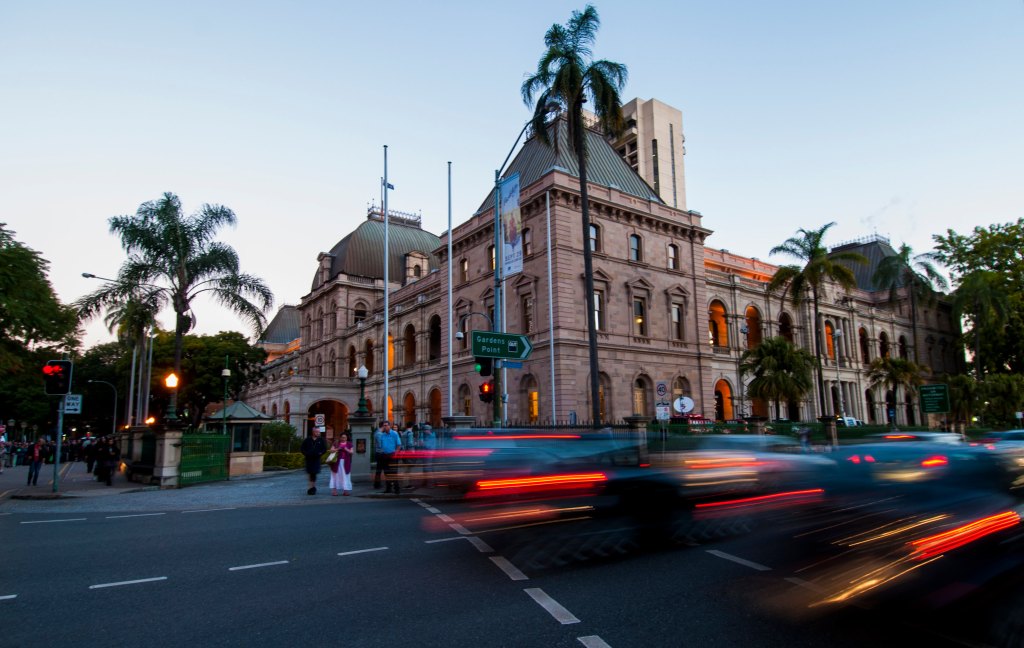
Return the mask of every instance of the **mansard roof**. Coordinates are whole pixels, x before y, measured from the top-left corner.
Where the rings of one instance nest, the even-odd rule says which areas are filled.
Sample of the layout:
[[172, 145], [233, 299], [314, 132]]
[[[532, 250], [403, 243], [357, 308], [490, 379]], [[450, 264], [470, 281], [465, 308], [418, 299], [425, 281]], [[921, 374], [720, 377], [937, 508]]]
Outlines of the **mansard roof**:
[[876, 291], [884, 289], [875, 285], [873, 277], [882, 259], [897, 255], [887, 238], [877, 234], [845, 243], [830, 249], [829, 253], [842, 252], [852, 252], [860, 254], [867, 258], [867, 264], [849, 263], [843, 263], [853, 271], [856, 281], [857, 288], [867, 291]]
[[[378, 211], [372, 211], [364, 222], [337, 243], [329, 252], [332, 257], [329, 278], [333, 279], [340, 274], [344, 274], [382, 280], [384, 276], [384, 223]], [[441, 246], [441, 240], [435, 235], [420, 228], [418, 219], [392, 215], [388, 225], [388, 235], [389, 281], [401, 281], [405, 274], [405, 258], [409, 254], [416, 251], [427, 257], [430, 271], [439, 268], [439, 261], [432, 251]], [[315, 290], [322, 285], [322, 275], [318, 267], [313, 279], [311, 290]]]
[[[503, 176], [508, 177], [517, 172], [520, 174], [520, 186], [525, 188], [555, 169], [579, 178], [579, 170], [576, 158], [568, 139], [565, 117], [560, 117], [548, 125], [552, 143], [551, 147], [545, 144], [532, 134], [510, 163]], [[588, 154], [587, 163], [588, 183], [604, 186], [612, 186], [624, 193], [654, 202], [664, 204], [655, 191], [622, 158], [601, 133], [590, 129], [584, 129]], [[477, 211], [478, 214], [492, 208], [494, 204], [493, 187]]]
[[297, 308], [292, 305], [283, 305], [267, 326], [260, 340], [261, 343], [272, 344], [287, 344], [300, 337], [300, 322]]

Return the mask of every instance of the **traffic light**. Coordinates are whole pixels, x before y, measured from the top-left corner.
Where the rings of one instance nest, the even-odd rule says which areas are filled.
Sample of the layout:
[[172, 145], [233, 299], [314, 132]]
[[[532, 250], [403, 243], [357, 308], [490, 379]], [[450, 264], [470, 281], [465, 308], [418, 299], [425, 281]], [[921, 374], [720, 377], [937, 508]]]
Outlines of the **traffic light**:
[[490, 380], [481, 384], [479, 387], [479, 397], [482, 402], [489, 403], [493, 402], [495, 388], [494, 381]]
[[44, 376], [45, 390], [46, 395], [65, 395], [69, 393], [71, 386], [73, 365], [71, 361], [61, 360], [49, 360], [42, 370]]
[[475, 371], [480, 375], [484, 377], [491, 376], [493, 369], [493, 359], [489, 357], [477, 357], [475, 360]]

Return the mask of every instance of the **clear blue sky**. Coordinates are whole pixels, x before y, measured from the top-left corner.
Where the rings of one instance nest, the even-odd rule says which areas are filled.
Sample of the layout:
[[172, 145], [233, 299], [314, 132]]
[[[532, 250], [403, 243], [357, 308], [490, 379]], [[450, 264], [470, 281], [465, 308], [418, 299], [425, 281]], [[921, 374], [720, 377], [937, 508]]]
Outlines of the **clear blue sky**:
[[[457, 2], [40, 2], [0, 3], [0, 220], [52, 262], [50, 277], [61, 299], [68, 303], [98, 286], [80, 273], [114, 276], [125, 256], [107, 221], [171, 190], [190, 212], [206, 201], [235, 209], [239, 225], [221, 236], [240, 253], [243, 270], [264, 277], [279, 303], [296, 303], [309, 290], [317, 258], [365, 218], [367, 204], [378, 199], [384, 144], [389, 145], [390, 208], [422, 214], [425, 228], [439, 234], [447, 228], [447, 161], [453, 162], [453, 220], [461, 223], [479, 206], [529, 112], [518, 90], [543, 51], [543, 34], [553, 22], [564, 23], [584, 3], [552, 0], [505, 3]], [[1024, 1], [873, 0], [853, 2], [633, 1], [594, 3], [603, 19], [594, 54], [627, 64], [631, 75], [622, 99], [654, 97], [683, 111], [689, 208], [700, 211], [713, 234], [707, 245], [777, 263], [789, 261], [767, 251], [796, 232], [835, 220], [829, 245], [877, 232], [925, 253], [936, 233], [1012, 221], [1024, 215], [1024, 82]], [[210, 303], [198, 303], [199, 333], [240, 328], [237, 322]], [[99, 322], [88, 328], [87, 345], [111, 339]]]

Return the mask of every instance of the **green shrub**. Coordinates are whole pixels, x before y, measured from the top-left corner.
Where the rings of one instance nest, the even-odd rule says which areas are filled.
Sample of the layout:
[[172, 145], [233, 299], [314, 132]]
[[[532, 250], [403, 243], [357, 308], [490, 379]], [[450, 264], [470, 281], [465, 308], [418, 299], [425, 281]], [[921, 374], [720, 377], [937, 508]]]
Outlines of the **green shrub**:
[[304, 457], [301, 453], [266, 453], [263, 462], [264, 469], [273, 467], [289, 469], [303, 468], [305, 464]]
[[291, 453], [293, 445], [297, 448], [301, 441], [296, 435], [296, 429], [292, 426], [282, 421], [275, 420], [262, 426], [260, 431], [263, 448], [266, 452]]

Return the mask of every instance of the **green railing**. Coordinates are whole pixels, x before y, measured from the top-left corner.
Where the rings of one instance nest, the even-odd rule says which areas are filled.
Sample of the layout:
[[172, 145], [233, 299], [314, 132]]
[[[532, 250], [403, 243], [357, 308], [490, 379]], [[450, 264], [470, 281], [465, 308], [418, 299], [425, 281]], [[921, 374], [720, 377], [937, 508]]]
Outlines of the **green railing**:
[[187, 434], [182, 436], [181, 449], [181, 460], [179, 468], [179, 485], [184, 486], [198, 483], [228, 479], [228, 455], [231, 445], [231, 435], [201, 434]]

